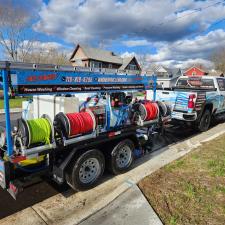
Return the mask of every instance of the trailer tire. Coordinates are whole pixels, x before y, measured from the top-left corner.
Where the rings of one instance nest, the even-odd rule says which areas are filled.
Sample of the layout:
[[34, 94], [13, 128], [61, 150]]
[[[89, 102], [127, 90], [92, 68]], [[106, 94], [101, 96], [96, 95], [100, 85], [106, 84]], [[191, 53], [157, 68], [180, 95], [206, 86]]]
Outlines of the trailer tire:
[[104, 171], [105, 165], [105, 160], [104, 156], [101, 151], [100, 151], [96, 149], [92, 149], [94, 150], [89, 150], [82, 154], [75, 160], [70, 164], [66, 172], [66, 180], [69, 185], [75, 190], [77, 191], [84, 190], [88, 189], [96, 185], [102, 175]]
[[108, 155], [107, 160], [106, 166], [107, 168], [111, 173], [116, 175], [128, 171], [131, 166], [134, 160], [134, 143], [130, 139], [126, 139], [124, 140], [119, 142], [112, 150]]
[[199, 122], [198, 121], [198, 125], [197, 127], [198, 131], [203, 132], [207, 131], [208, 130], [211, 123], [211, 111], [208, 109], [206, 109], [203, 113]]

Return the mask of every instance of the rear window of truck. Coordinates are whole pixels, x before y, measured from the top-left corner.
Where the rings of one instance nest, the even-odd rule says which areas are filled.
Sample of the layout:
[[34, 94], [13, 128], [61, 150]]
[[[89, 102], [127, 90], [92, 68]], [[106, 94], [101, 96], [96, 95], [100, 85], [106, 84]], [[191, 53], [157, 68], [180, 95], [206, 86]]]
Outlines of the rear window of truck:
[[225, 79], [223, 78], [218, 78], [217, 80], [220, 92], [221, 91], [225, 91]]
[[202, 79], [200, 78], [196, 79], [186, 78], [182, 78], [177, 81], [176, 87], [185, 87], [202, 88], [207, 88], [212, 89], [210, 88], [215, 88], [215, 87], [213, 79]]

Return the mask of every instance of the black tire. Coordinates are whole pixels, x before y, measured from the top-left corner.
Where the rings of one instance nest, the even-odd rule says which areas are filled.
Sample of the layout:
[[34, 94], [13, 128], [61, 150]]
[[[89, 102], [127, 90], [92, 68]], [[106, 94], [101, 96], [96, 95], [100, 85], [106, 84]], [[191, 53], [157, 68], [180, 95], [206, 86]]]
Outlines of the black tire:
[[[128, 171], [131, 166], [134, 160], [134, 149], [135, 149], [133, 141], [129, 140], [131, 139], [126, 139], [124, 140], [119, 142], [109, 153], [107, 159], [106, 167], [111, 173], [116, 175]], [[126, 158], [128, 159], [125, 161], [122, 160]], [[123, 155], [126, 154], [126, 156]]]
[[66, 180], [69, 185], [76, 191], [85, 190], [95, 186], [104, 172], [105, 164], [105, 160], [104, 156], [101, 151], [94, 149], [92, 150], [86, 151], [86, 152], [82, 154], [75, 160], [70, 164], [66, 172]]
[[208, 109], [206, 109], [203, 113], [197, 127], [198, 131], [203, 132], [207, 131], [209, 129], [211, 122], [211, 111]]

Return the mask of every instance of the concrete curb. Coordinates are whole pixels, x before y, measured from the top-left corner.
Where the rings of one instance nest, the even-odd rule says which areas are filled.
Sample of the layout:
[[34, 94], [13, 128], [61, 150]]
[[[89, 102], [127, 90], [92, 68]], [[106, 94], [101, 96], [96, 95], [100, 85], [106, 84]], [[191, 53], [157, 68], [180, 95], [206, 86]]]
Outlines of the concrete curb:
[[[135, 168], [126, 173], [111, 178], [111, 179], [103, 181], [103, 183], [88, 191], [83, 192], [73, 193], [68, 197], [63, 196], [62, 194], [58, 194], [35, 205], [30, 208], [37, 214], [39, 218], [47, 224], [70, 225], [78, 224], [85, 220], [100, 210], [108, 205], [131, 187], [145, 177], [171, 162], [185, 155], [197, 147], [201, 145], [201, 143], [211, 140], [225, 133], [225, 122], [224, 124], [220, 124], [206, 132], [199, 134], [188, 139], [163, 148], [136, 161]], [[15, 215], [10, 216], [5, 218], [0, 221], [0, 225], [17, 224], [15, 220]], [[23, 217], [25, 221], [28, 216], [28, 215]], [[16, 214], [17, 219], [20, 213], [20, 212]], [[22, 218], [19, 216], [22, 225]]]
[[[11, 110], [10, 108], [10, 113], [19, 113], [23, 111], [21, 108], [12, 108]], [[5, 113], [4, 109], [0, 109], [0, 115], [2, 114], [6, 114]]]

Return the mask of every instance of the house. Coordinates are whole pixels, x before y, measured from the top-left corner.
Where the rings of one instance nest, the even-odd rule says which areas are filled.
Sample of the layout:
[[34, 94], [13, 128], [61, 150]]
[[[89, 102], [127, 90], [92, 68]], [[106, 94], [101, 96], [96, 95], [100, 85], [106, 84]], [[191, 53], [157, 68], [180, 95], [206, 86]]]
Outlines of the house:
[[135, 57], [129, 57], [123, 58], [113, 53], [113, 52], [100, 49], [94, 48], [88, 46], [80, 45], [78, 44], [75, 49], [70, 58], [70, 62], [71, 62], [73, 66], [78, 66], [96, 68], [106, 68], [111, 69], [126, 70], [130, 70], [141, 71], [140, 65]]
[[159, 86], [159, 87], [166, 88], [170, 88], [174, 86], [175, 85], [178, 78], [179, 77], [182, 75], [181, 69], [177, 68], [168, 68], [161, 65], [160, 66], [156, 66], [148, 70], [148, 71], [152, 71], [152, 74], [157, 75], [157, 82]]
[[184, 73], [185, 76], [203, 76], [209, 74], [201, 68], [201, 69], [195, 66], [194, 66], [192, 67], [191, 67], [185, 70]]
[[178, 77], [182, 75], [181, 70], [182, 69], [176, 68], [168, 68], [164, 66], [159, 65], [161, 66], [156, 67], [154, 71], [158, 78], [173, 78]]

